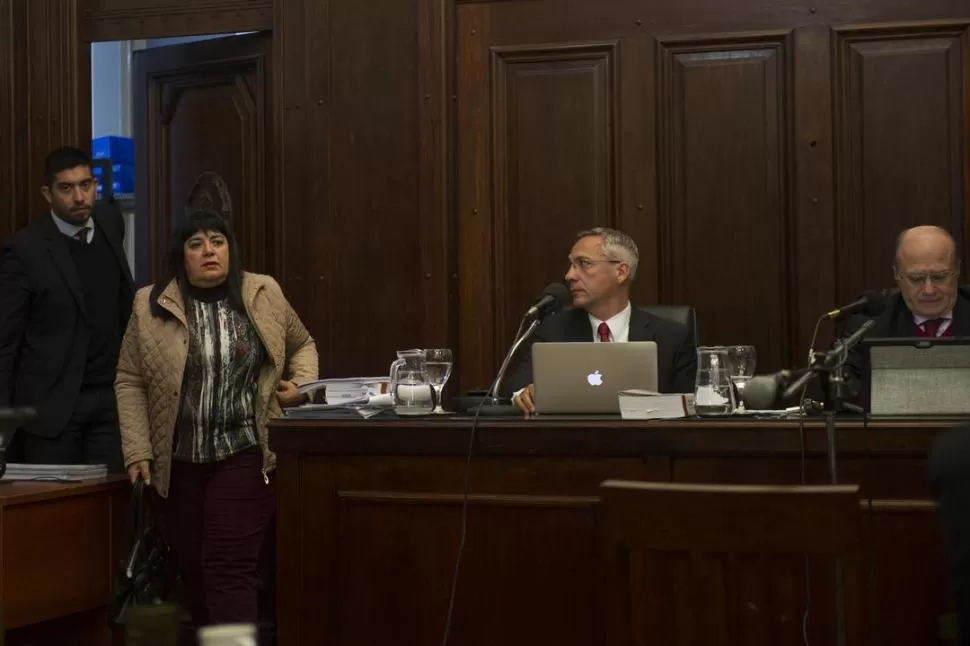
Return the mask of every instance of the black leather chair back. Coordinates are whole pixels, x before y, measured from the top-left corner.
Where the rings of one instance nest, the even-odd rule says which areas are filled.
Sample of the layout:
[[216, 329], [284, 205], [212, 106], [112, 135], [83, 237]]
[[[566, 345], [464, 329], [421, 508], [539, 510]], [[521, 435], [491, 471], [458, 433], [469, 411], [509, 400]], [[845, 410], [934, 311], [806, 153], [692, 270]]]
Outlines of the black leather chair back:
[[688, 340], [696, 347], [698, 343], [698, 338], [696, 316], [696, 311], [692, 306], [681, 305], [653, 304], [655, 305], [641, 305], [638, 307], [660, 318], [682, 324], [686, 326], [688, 330]]

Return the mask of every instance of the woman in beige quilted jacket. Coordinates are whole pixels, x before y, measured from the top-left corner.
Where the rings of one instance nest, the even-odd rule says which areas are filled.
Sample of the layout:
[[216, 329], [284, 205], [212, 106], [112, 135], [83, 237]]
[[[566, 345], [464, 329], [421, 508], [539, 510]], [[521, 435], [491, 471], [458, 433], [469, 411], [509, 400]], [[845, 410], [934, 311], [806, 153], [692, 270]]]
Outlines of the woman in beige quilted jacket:
[[162, 529], [178, 563], [186, 607], [196, 625], [257, 622], [257, 587], [260, 547], [275, 510], [274, 456], [267, 448], [267, 419], [299, 401], [298, 385], [318, 377], [318, 358], [314, 342], [273, 278], [241, 271], [236, 245], [227, 222], [218, 213], [202, 210], [184, 216], [173, 235], [166, 273], [157, 284], [138, 290], [121, 349], [115, 385], [125, 465], [133, 482], [140, 477], [156, 489]]

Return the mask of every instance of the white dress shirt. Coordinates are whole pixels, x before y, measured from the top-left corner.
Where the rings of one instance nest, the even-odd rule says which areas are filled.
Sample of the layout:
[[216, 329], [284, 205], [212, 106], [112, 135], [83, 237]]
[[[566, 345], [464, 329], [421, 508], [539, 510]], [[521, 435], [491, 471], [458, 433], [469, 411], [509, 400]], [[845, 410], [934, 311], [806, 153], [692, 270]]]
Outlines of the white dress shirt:
[[[616, 343], [624, 343], [629, 341], [629, 327], [632, 309], [629, 300], [625, 308], [620, 312], [605, 321], [610, 330], [610, 341]], [[601, 342], [598, 331], [599, 325], [604, 321], [588, 313], [588, 317], [590, 322], [591, 327], [592, 341], [597, 343]], [[514, 392], [512, 396], [513, 402], [525, 388], [523, 388]]]
[[94, 219], [90, 217], [84, 224], [75, 224], [67, 222], [50, 212], [55, 224], [60, 232], [69, 237], [74, 238], [81, 229], [88, 227], [86, 243], [90, 243], [93, 237], [95, 225]]
[[941, 322], [936, 334], [937, 337], [942, 336], [952, 324], [952, 311], [944, 315], [937, 317], [931, 317], [918, 315], [914, 314], [914, 323], [920, 328], [927, 320], [943, 319]]
[[[610, 342], [623, 343], [628, 342], [629, 336], [629, 327], [632, 309], [629, 301], [626, 306], [622, 311], [605, 321], [610, 330]], [[595, 317], [591, 314], [588, 314], [592, 330], [593, 342], [601, 342], [598, 331], [599, 326], [603, 321]]]

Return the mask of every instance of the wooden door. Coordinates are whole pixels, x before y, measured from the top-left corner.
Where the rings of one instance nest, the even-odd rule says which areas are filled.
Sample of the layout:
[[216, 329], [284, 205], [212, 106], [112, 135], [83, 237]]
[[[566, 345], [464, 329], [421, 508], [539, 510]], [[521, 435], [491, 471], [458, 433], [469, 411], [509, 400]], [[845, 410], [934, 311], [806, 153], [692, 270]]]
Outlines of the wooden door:
[[273, 200], [270, 34], [257, 33], [137, 51], [133, 58], [133, 105], [136, 151], [136, 279], [140, 285], [152, 282], [162, 266], [168, 249], [173, 225], [189, 204], [204, 205], [224, 213], [232, 222], [244, 269], [275, 274], [278, 236], [272, 209]]

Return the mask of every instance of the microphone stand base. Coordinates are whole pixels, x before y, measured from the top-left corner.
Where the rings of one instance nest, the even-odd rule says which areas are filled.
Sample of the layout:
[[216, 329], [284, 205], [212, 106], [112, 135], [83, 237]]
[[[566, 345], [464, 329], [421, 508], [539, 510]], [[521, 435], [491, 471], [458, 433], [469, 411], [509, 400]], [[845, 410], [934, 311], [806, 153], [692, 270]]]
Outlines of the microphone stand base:
[[470, 408], [467, 413], [471, 415], [477, 414], [484, 417], [518, 417], [523, 415], [522, 411], [515, 406], [510, 404], [492, 404], [487, 402], [481, 406], [480, 412], [477, 405]]

